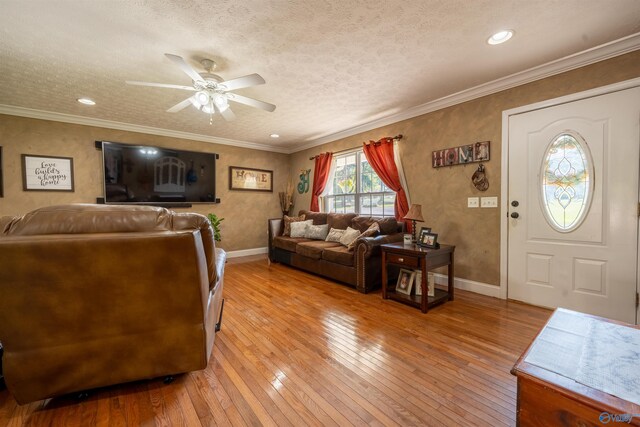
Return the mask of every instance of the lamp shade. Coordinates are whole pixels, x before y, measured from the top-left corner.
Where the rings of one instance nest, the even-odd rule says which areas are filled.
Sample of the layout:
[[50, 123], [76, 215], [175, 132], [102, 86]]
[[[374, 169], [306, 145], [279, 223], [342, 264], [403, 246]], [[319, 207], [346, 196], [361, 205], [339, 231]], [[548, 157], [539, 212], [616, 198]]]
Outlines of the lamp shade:
[[422, 216], [421, 207], [421, 205], [417, 204], [412, 204], [409, 210], [405, 216], [404, 215], [403, 219], [416, 221], [423, 222], [424, 220]]

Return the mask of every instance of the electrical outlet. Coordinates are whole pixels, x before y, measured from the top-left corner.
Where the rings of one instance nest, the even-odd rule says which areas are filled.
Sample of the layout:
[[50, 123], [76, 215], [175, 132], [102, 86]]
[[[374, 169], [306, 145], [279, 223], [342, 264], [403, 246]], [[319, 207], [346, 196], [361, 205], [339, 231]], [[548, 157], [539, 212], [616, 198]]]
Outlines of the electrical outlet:
[[481, 207], [484, 208], [497, 208], [498, 206], [498, 200], [497, 196], [493, 196], [495, 197], [482, 197], [481, 200]]
[[477, 197], [469, 197], [467, 203], [467, 207], [470, 208], [478, 208], [479, 206], [479, 198]]

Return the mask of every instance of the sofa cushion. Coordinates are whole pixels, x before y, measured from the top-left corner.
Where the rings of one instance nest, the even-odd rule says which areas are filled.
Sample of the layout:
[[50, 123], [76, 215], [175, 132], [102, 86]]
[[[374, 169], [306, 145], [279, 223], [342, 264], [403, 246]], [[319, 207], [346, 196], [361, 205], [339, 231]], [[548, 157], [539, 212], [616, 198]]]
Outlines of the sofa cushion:
[[369, 228], [375, 221], [381, 218], [370, 217], [364, 216], [356, 216], [356, 217], [352, 219], [351, 227], [360, 231], [361, 232], [363, 232]]
[[380, 230], [380, 234], [396, 234], [398, 225], [396, 219], [393, 217], [374, 217], [358, 216], [352, 219], [351, 227], [359, 230], [362, 232], [366, 231], [373, 223], [378, 223]]
[[322, 225], [310, 225], [306, 228], [306, 232], [304, 237], [311, 239], [318, 240], [325, 240], [329, 232], [328, 228], [328, 224], [324, 224]]
[[291, 228], [290, 233], [290, 237], [306, 237], [307, 230], [310, 225], [312, 225], [312, 220], [307, 220], [303, 221], [299, 221], [291, 223], [290, 228]]
[[346, 230], [331, 228], [325, 240], [329, 242], [337, 242], [339, 243], [341, 238]]
[[380, 218], [376, 220], [380, 228], [380, 233], [385, 235], [390, 234], [394, 234], [398, 232], [398, 221], [393, 217], [386, 217], [384, 218]]
[[304, 238], [293, 238], [289, 236], [276, 236], [273, 240], [274, 247], [286, 250], [290, 252], [296, 252], [296, 244], [304, 242], [308, 242], [311, 240]]
[[286, 236], [290, 236], [291, 227], [291, 223], [305, 220], [305, 215], [301, 215], [297, 217], [290, 217], [286, 215], [284, 215], [284, 226], [283, 235]]
[[354, 252], [349, 250], [344, 246], [340, 245], [338, 246], [325, 248], [322, 252], [322, 259], [327, 261], [347, 266], [354, 266]]
[[348, 246], [357, 239], [360, 234], [361, 234], [359, 230], [348, 227], [340, 239], [340, 243], [345, 246]]
[[335, 242], [317, 241], [311, 241], [307, 242], [303, 242], [296, 245], [296, 253], [297, 253], [303, 256], [317, 260], [321, 259], [321, 253], [327, 248], [338, 247], [341, 245]]
[[351, 243], [347, 245], [347, 249], [351, 251], [352, 250], [353, 250], [359, 238], [370, 237], [374, 236], [378, 234], [380, 230], [379, 224], [377, 222], [373, 222], [368, 229], [363, 232], [354, 239]]
[[347, 229], [351, 224], [352, 220], [358, 215], [354, 213], [341, 214], [335, 213], [329, 213], [327, 219], [327, 223], [329, 224], [329, 228], [343, 229]]
[[312, 219], [313, 221], [313, 225], [318, 225], [327, 224], [327, 219], [328, 213], [320, 212], [314, 212], [305, 210], [301, 210], [298, 215], [304, 215], [306, 219]]

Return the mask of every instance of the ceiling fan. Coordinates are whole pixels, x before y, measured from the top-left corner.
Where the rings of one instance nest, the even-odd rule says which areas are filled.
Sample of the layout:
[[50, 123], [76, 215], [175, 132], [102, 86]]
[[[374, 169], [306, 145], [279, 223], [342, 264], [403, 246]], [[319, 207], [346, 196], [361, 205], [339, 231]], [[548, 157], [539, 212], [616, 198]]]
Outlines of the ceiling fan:
[[232, 101], [271, 112], [275, 110], [276, 106], [272, 104], [234, 93], [232, 91], [243, 88], [264, 84], [265, 80], [258, 74], [253, 74], [225, 81], [219, 76], [210, 72], [216, 67], [216, 63], [209, 59], [203, 59], [201, 63], [206, 72], [198, 73], [179, 56], [167, 53], [164, 55], [173, 62], [186, 74], [192, 79], [192, 86], [132, 81], [126, 81], [127, 84], [136, 85], [177, 89], [195, 92], [193, 95], [168, 109], [167, 112], [175, 113], [191, 105], [197, 109], [211, 115], [210, 124], [213, 119], [213, 114], [217, 111], [228, 121], [233, 120], [236, 116], [230, 109], [228, 101]]

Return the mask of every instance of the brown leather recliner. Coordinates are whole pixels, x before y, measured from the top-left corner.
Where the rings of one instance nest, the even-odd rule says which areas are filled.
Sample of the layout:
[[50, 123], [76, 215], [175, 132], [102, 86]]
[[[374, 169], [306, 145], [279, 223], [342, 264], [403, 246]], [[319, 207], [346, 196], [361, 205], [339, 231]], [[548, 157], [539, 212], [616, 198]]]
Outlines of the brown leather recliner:
[[211, 353], [215, 334], [221, 320], [225, 252], [216, 248], [210, 223], [203, 215], [188, 213], [175, 213], [163, 208], [146, 206], [66, 205], [38, 209], [21, 217], [0, 219], [0, 341], [4, 348], [2, 368], [8, 389], [21, 404], [63, 394], [135, 380], [160, 377], [206, 368]]

